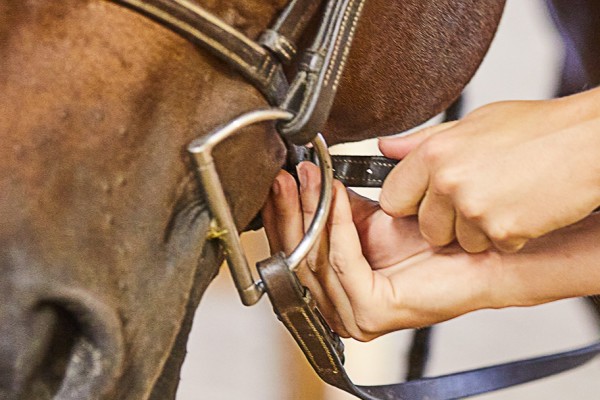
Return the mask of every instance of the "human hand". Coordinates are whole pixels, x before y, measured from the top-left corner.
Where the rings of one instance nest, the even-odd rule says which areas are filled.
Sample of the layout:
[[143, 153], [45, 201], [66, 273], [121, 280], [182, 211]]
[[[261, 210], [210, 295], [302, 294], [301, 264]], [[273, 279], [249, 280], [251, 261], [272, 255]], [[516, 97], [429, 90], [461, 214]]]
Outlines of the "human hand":
[[[434, 248], [421, 238], [415, 217], [393, 218], [383, 213], [376, 203], [347, 192], [341, 183], [335, 181], [332, 209], [326, 231], [297, 272], [300, 279], [312, 292], [325, 319], [336, 332], [345, 337], [351, 336], [359, 340], [369, 340], [388, 332], [400, 329], [419, 327], [446, 320], [474, 310], [491, 306], [489, 294], [490, 280], [498, 266], [498, 253], [490, 252], [474, 255], [464, 252], [460, 247]], [[305, 229], [312, 219], [318, 202], [320, 183], [319, 168], [309, 163], [301, 163], [298, 169], [301, 185], [300, 196], [293, 178], [284, 171], [277, 177], [269, 199], [263, 211], [263, 220], [272, 252], [283, 251], [288, 255], [301, 239]]]
[[567, 98], [545, 101], [519, 101], [495, 103], [476, 110], [460, 121], [442, 124], [402, 138], [382, 139], [379, 146], [384, 155], [402, 160], [385, 181], [380, 199], [382, 209], [391, 216], [400, 217], [418, 214], [420, 232], [432, 245], [443, 246], [457, 239], [460, 245], [469, 252], [480, 252], [492, 246], [508, 252], [518, 251], [529, 240], [581, 220], [600, 205], [600, 163], [598, 156], [600, 148], [600, 108], [596, 107], [600, 100], [600, 88]]

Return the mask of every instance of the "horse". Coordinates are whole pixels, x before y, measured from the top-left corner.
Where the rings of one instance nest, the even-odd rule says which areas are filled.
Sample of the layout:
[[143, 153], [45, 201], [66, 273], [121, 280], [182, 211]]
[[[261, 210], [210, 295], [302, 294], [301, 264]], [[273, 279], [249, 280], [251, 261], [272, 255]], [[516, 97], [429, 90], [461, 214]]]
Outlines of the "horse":
[[[227, 65], [168, 29], [132, 11], [105, 0], [67, 0], [60, 2], [5, 0], [0, 3], [0, 125], [2, 156], [0, 160], [0, 271], [0, 399], [174, 399], [193, 313], [224, 257], [217, 244], [207, 239], [210, 217], [202, 188], [196, 180], [186, 146], [190, 141], [242, 113], [267, 105], [261, 93]], [[365, 6], [336, 100], [325, 130], [328, 143], [332, 144], [394, 133], [415, 126], [440, 112], [453, 102], [475, 71], [492, 40], [505, 0], [467, 1], [401, 1], [370, 0]], [[214, 157], [238, 228], [246, 227], [258, 212], [286, 155], [286, 146], [272, 126], [256, 126], [217, 147]], [[254, 40], [286, 5], [287, 0], [197, 0], [198, 4]]]

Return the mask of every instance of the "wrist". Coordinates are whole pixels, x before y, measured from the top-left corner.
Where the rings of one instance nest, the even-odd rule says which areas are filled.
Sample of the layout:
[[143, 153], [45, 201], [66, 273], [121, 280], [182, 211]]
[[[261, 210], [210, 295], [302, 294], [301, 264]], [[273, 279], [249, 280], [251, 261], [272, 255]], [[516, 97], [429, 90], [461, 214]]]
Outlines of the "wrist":
[[600, 249], [597, 245], [600, 234], [600, 215], [593, 215], [580, 222], [531, 241], [520, 252], [509, 254], [498, 254], [497, 266], [491, 275], [489, 302], [489, 308], [503, 308], [513, 306], [532, 306], [567, 298], [586, 296], [600, 293], [600, 265], [597, 260], [600, 255]]

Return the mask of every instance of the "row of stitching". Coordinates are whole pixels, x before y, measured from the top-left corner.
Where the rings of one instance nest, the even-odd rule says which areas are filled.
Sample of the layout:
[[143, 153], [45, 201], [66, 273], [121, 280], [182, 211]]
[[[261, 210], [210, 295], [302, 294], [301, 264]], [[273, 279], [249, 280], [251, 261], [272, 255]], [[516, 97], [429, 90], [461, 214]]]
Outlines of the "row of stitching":
[[[349, 43], [353, 40], [360, 15], [365, 4], [365, 0], [361, 0], [358, 6], [358, 8], [354, 16], [350, 30], [347, 40]], [[341, 73], [345, 67], [350, 50], [350, 46], [346, 46], [343, 53], [342, 58], [340, 63], [333, 86], [334, 90], [336, 90], [338, 86], [341, 77]]]
[[[340, 43], [345, 39], [346, 45], [342, 52], [342, 56], [339, 61], [339, 65], [336, 72], [333, 67], [335, 63], [331, 63], [330, 68], [328, 71], [327, 81], [329, 82], [331, 76], [335, 71], [336, 77], [335, 81], [340, 74], [344, 66], [344, 62], [343, 58], [344, 54], [349, 47], [350, 40], [346, 39], [347, 33], [347, 28], [349, 19], [354, 5], [354, 1], [351, 1], [348, 5], [345, 11], [343, 16], [341, 30], [336, 42], [335, 60], [337, 60], [337, 56], [339, 52]], [[336, 86], [334, 82], [333, 89], [335, 90]]]
[[358, 160], [341, 158], [337, 158], [336, 161], [341, 162], [348, 164], [368, 165], [375, 166], [388, 167], [392, 167], [396, 166], [396, 164], [391, 162], [384, 162], [368, 160]]
[[334, 48], [329, 65], [328, 66], [324, 79], [324, 84], [327, 86], [329, 83], [334, 68], [336, 64], [335, 61], [339, 52], [340, 47], [342, 39], [346, 35], [343, 35], [347, 26], [348, 14], [350, 10], [350, 6], [346, 6], [348, 7], [344, 11], [344, 16], [343, 14], [340, 30], [335, 40]]
[[325, 352], [334, 374], [337, 374], [339, 371], [331, 353], [328, 347], [325, 343], [321, 334], [316, 328], [306, 313], [305, 309], [301, 309], [301, 313], [307, 323], [313, 332], [313, 333], [318, 340]]
[[[240, 66], [243, 70], [252, 72], [256, 80], [262, 84], [266, 84], [270, 81], [275, 70], [275, 66], [270, 62], [268, 58], [263, 55], [263, 63], [259, 70], [264, 70], [268, 68], [267, 64], [272, 64], [265, 77], [257, 73], [257, 68], [253, 65], [226, 47], [216, 40], [196, 28], [188, 22], [176, 18], [171, 15], [160, 8], [137, 0], [128, 0], [126, 3], [146, 12], [151, 16], [158, 18], [174, 27], [190, 34], [197, 39], [205, 43], [210, 47], [230, 60]], [[194, 14], [202, 18], [200, 14]], [[236, 39], [234, 35], [229, 37]]]
[[340, 175], [336, 176], [336, 179], [343, 180], [349, 182], [375, 182], [380, 183], [384, 181], [383, 179], [375, 178], [368, 178], [344, 175]]
[[379, 178], [375, 178], [369, 177], [359, 176], [344, 174], [337, 174], [336, 173], [335, 178], [339, 180], [358, 182], [383, 182], [383, 179]]
[[318, 365], [315, 360], [314, 356], [310, 350], [310, 349], [304, 341], [298, 331], [293, 324], [286, 313], [283, 316], [287, 326], [292, 330], [295, 338], [299, 341], [302, 348], [310, 360], [312, 365], [319, 369]]

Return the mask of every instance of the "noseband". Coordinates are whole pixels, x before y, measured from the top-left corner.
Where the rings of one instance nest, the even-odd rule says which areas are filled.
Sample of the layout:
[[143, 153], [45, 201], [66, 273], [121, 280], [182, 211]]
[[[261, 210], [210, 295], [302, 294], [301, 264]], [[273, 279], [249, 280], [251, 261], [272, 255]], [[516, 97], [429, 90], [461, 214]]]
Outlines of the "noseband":
[[[193, 141], [188, 147], [196, 166], [197, 175], [205, 191], [212, 217], [211, 238], [220, 240], [242, 302], [246, 305], [255, 304], [266, 291], [277, 315], [292, 335], [319, 376], [328, 383], [365, 400], [457, 399], [496, 390], [549, 376], [581, 365], [600, 353], [600, 343], [567, 352], [453, 374], [382, 386], [357, 386], [349, 379], [343, 366], [343, 344], [326, 324], [308, 290], [303, 287], [293, 272], [306, 256], [325, 226], [331, 202], [333, 173], [332, 162], [323, 137], [319, 134], [328, 118], [365, 0], [291, 0], [272, 27], [264, 32], [258, 44], [190, 0], [108, 0], [129, 8], [154, 20], [208, 51], [235, 69], [259, 90], [274, 108], [249, 112]], [[212, 150], [219, 143], [244, 127], [265, 121], [277, 121], [278, 131], [285, 141], [294, 145], [313, 144], [310, 151], [291, 146], [293, 155], [300, 160], [313, 151], [321, 170], [322, 185], [318, 211], [302, 241], [289, 256], [279, 253], [257, 264], [261, 280], [254, 280], [241, 246], [237, 230], [212, 158]], [[355, 186], [378, 186], [395, 163], [380, 157], [372, 162], [366, 159], [358, 160], [346, 157], [350, 162], [339, 163], [338, 172], [346, 173], [343, 180]], [[321, 8], [323, 12], [320, 26], [311, 46], [298, 56], [296, 43], [309, 23]], [[297, 60], [297, 74], [289, 85], [283, 71], [283, 65]], [[353, 164], [363, 165], [369, 173], [348, 169]]]

